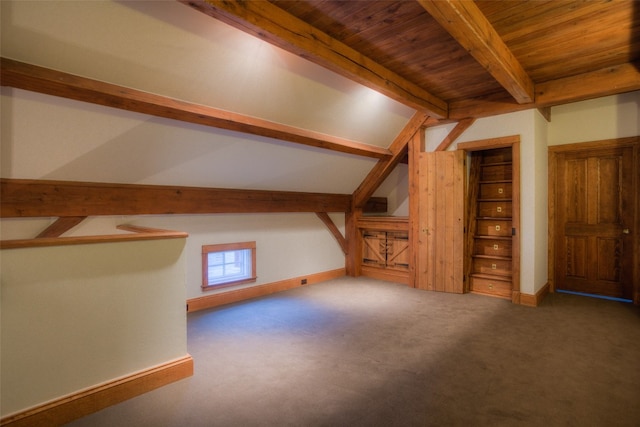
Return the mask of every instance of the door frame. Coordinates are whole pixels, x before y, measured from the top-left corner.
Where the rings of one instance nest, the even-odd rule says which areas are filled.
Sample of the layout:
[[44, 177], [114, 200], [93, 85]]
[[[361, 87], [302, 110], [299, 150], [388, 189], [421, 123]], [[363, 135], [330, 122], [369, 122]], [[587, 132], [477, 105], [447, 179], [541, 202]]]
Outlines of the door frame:
[[[512, 228], [516, 231], [512, 238], [512, 303], [520, 304], [520, 237], [521, 233], [520, 226], [520, 135], [511, 136], [494, 138], [472, 141], [458, 144], [456, 149], [464, 150], [466, 155], [474, 151], [479, 151], [497, 148], [511, 147], [512, 151]], [[469, 268], [473, 238], [467, 232], [467, 243], [465, 246], [465, 253], [464, 257], [467, 262], [465, 266], [465, 276], [468, 280], [469, 274]], [[466, 217], [469, 218], [471, 208], [468, 195], [465, 197], [466, 213]], [[468, 286], [469, 282], [467, 279], [464, 286]]]
[[[634, 165], [640, 165], [640, 136], [558, 145], [548, 147], [548, 215], [548, 279], [550, 292], [555, 292], [556, 287], [555, 280], [555, 259], [556, 251], [555, 244], [556, 212], [555, 206], [556, 198], [557, 164], [558, 155], [562, 153], [579, 153], [586, 150], [629, 147], [633, 147], [633, 161]], [[636, 191], [632, 204], [635, 208], [635, 213], [632, 225], [635, 238], [633, 245], [634, 257], [632, 261], [634, 266], [632, 279], [633, 285], [633, 303], [640, 306], [640, 195]], [[635, 183], [634, 188], [640, 189], [640, 167], [636, 167], [632, 179]]]

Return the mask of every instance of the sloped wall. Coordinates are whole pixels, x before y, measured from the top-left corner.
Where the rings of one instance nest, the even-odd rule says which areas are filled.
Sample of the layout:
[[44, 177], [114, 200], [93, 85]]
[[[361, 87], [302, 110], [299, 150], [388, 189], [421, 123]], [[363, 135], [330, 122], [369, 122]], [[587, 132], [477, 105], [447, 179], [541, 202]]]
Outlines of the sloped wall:
[[87, 388], [187, 356], [186, 333], [184, 239], [160, 240], [1, 250], [0, 266], [2, 271], [1, 294], [0, 380], [2, 417]]

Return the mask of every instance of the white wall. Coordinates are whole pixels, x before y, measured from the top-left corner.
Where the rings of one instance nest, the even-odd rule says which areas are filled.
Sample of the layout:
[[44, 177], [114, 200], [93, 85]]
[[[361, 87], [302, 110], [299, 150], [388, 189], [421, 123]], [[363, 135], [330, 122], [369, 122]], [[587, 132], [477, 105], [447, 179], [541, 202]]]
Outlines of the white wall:
[[[189, 233], [185, 250], [186, 256], [186, 268], [187, 298], [193, 298], [246, 287], [275, 282], [305, 275], [344, 268], [345, 264], [345, 257], [338, 243], [318, 217], [312, 213], [292, 213], [288, 214], [245, 214], [141, 217], [125, 219], [128, 223], [159, 228], [185, 231]], [[220, 290], [202, 291], [201, 249], [203, 245], [238, 242], [256, 241], [256, 267], [258, 279], [255, 283], [226, 288]], [[344, 235], [344, 214], [330, 214], [331, 218]]]
[[174, 360], [187, 355], [186, 334], [184, 239], [160, 240], [1, 250], [0, 263], [2, 277], [1, 288], [0, 359], [1, 417], [5, 416], [65, 395]]
[[549, 145], [556, 145], [628, 137], [640, 135], [640, 91], [600, 98], [561, 106], [553, 107], [551, 111], [551, 121], [548, 127], [549, 131], [548, 140]]
[[409, 198], [408, 169], [408, 165], [402, 163], [397, 165], [387, 178], [374, 193], [373, 196], [378, 197], [387, 197], [387, 213], [384, 215], [397, 216], [409, 216]]

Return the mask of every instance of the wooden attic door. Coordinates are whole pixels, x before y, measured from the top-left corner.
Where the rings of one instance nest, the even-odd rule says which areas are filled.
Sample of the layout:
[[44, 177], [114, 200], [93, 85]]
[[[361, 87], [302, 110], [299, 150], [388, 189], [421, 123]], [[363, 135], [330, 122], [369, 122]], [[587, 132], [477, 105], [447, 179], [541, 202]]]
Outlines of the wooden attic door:
[[555, 289], [572, 291], [632, 300], [639, 305], [638, 284], [638, 256], [634, 253], [638, 248], [637, 238], [634, 243], [634, 234], [638, 221], [639, 141], [636, 137], [623, 140], [618, 140], [553, 147], [550, 158], [555, 179], [551, 188], [553, 213], [552, 218], [555, 257], [550, 260], [553, 267]]
[[464, 151], [450, 151], [421, 152], [419, 160], [418, 197], [419, 224], [418, 255], [416, 273], [416, 287], [422, 289], [455, 293], [463, 293], [465, 289], [464, 282], [464, 233], [465, 219], [464, 211], [465, 189], [465, 176]]

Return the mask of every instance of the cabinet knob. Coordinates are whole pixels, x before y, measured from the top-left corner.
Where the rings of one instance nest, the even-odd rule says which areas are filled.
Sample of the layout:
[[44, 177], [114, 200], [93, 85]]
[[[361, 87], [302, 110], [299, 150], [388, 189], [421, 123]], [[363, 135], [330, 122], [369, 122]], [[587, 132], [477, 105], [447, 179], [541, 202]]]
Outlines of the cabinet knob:
[[622, 230], [623, 234], [630, 234], [630, 229], [626, 228]]

